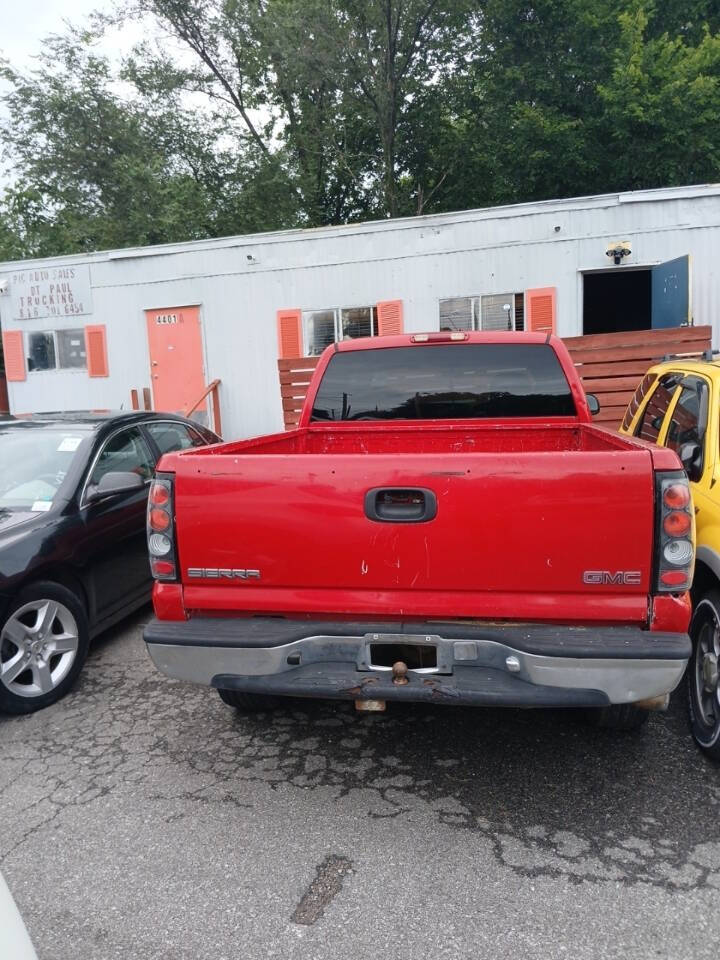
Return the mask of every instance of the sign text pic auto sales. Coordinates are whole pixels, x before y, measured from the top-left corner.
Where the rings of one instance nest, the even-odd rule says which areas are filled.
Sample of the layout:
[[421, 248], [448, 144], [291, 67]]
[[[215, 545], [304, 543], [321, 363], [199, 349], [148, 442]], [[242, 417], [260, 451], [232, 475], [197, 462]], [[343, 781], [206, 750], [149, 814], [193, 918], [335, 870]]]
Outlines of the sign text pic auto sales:
[[78, 316], [92, 313], [92, 306], [89, 267], [85, 265], [23, 270], [9, 276], [13, 319], [24, 320], [52, 317], [57, 318]]

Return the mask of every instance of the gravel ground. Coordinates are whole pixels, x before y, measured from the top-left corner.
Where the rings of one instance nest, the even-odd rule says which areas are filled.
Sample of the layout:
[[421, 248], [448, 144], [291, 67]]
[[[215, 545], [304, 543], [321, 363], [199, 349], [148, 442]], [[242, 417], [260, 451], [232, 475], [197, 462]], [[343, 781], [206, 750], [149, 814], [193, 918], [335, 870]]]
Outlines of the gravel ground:
[[140, 636], [148, 611], [96, 643], [77, 689], [60, 704], [27, 718], [0, 718], [0, 813], [0, 866], [25, 918], [41, 960], [320, 960], [324, 958], [538, 958], [716, 958], [720, 929], [720, 840], [720, 772], [697, 752], [688, 733], [681, 697], [638, 734], [620, 736], [594, 731], [564, 712], [494, 711], [389, 705], [386, 715], [358, 715], [346, 704], [293, 701], [278, 713], [243, 717], [224, 705], [213, 691], [167, 680], [153, 669]]

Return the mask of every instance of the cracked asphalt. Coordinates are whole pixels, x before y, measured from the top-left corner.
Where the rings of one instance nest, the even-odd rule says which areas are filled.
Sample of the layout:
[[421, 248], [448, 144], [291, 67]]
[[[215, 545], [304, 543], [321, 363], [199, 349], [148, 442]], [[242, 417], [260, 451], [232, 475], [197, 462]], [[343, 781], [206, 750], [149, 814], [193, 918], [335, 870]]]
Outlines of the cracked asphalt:
[[28, 718], [0, 717], [0, 867], [16, 899], [42, 960], [262, 960], [269, 958], [473, 958], [716, 958], [720, 928], [720, 772], [695, 750], [679, 696], [639, 734], [619, 735], [593, 730], [566, 713], [389, 705], [386, 715], [359, 715], [347, 704], [294, 701], [276, 714], [240, 715], [224, 705], [213, 691], [168, 680], [154, 670], [140, 637], [149, 609], [95, 643], [79, 685], [63, 702]]

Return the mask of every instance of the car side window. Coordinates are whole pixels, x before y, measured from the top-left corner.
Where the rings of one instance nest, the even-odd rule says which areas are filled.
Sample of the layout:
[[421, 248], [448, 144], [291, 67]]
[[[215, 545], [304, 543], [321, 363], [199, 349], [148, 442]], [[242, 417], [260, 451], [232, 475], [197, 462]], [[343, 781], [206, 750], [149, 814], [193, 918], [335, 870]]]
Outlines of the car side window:
[[679, 381], [678, 374], [669, 374], [661, 378], [656, 388], [650, 397], [634, 431], [635, 436], [651, 442], [656, 443], [661, 430], [669, 407]]
[[152, 478], [154, 470], [154, 460], [150, 450], [139, 429], [134, 427], [119, 432], [111, 437], [103, 447], [89, 479], [89, 485], [96, 486], [104, 475], [111, 472], [130, 472], [137, 473], [145, 482]]
[[[670, 419], [665, 445], [676, 452], [680, 452], [681, 448], [687, 444], [697, 444], [703, 450], [707, 424], [707, 418], [709, 395], [709, 389], [706, 381], [693, 377], [689, 377], [683, 380], [681, 392]], [[701, 463], [697, 466], [702, 469]]]
[[186, 425], [178, 422], [164, 421], [166, 422], [146, 423], [145, 427], [162, 454], [187, 449], [192, 447], [205, 446], [206, 442], [199, 433]]
[[638, 386], [625, 414], [622, 426], [624, 430], [628, 430], [633, 419], [648, 393], [652, 387], [657, 377], [656, 373], [647, 373]]

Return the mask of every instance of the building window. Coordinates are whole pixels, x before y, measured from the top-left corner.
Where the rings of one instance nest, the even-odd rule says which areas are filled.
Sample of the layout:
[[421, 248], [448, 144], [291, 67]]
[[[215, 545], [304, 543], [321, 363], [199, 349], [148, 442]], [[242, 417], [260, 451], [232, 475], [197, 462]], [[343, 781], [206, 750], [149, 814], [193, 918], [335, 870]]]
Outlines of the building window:
[[319, 356], [327, 346], [337, 341], [377, 335], [377, 311], [375, 306], [335, 308], [302, 312], [306, 356]]
[[28, 369], [31, 371], [42, 371], [56, 368], [56, 357], [54, 337], [53, 332], [35, 332], [28, 335], [28, 345], [29, 349], [28, 362]]
[[440, 300], [439, 308], [440, 330], [472, 330], [477, 329], [476, 319], [478, 306], [478, 297], [464, 297], [460, 298], [451, 298]]
[[358, 307], [354, 308], [343, 308], [340, 313], [342, 339], [352, 339], [360, 337], [371, 337], [377, 335], [377, 320], [375, 307]]
[[28, 334], [28, 371], [42, 371], [58, 369], [85, 369], [87, 364], [84, 329], [75, 329], [54, 331], [32, 332]]
[[523, 329], [523, 294], [506, 294], [447, 298], [439, 301], [439, 325], [441, 330], [477, 330], [502, 331]]
[[83, 329], [72, 329], [56, 331], [58, 354], [58, 366], [63, 369], [80, 368], [86, 368], [87, 364], [85, 338]]

